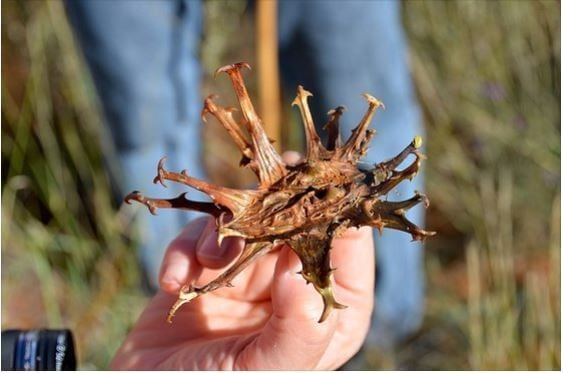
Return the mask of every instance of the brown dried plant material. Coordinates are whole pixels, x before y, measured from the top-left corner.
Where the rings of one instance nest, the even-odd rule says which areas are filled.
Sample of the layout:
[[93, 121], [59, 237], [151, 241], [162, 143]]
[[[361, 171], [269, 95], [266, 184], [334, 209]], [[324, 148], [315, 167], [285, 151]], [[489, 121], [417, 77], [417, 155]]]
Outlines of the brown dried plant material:
[[[405, 149], [392, 159], [376, 164], [370, 169], [359, 167], [359, 160], [366, 153], [368, 144], [376, 131], [368, 129], [372, 116], [382, 103], [368, 94], [363, 94], [368, 104], [367, 111], [345, 144], [341, 142], [339, 131], [339, 119], [345, 108], [338, 107], [328, 112], [328, 142], [325, 148], [316, 131], [307, 100], [311, 93], [299, 86], [293, 105], [299, 106], [306, 134], [307, 154], [302, 162], [293, 166], [285, 164], [274, 149], [250, 100], [241, 73], [242, 68], [250, 68], [247, 63], [236, 63], [216, 70], [229, 74], [242, 111], [243, 125], [238, 124], [231, 113], [236, 109], [221, 107], [214, 102], [215, 94], [205, 100], [202, 116], [204, 121], [207, 114], [214, 116], [226, 129], [242, 153], [241, 166], [248, 167], [256, 173], [259, 183], [257, 190], [239, 190], [218, 186], [190, 177], [185, 170], [179, 173], [169, 171], [164, 168], [164, 158], [160, 161], [154, 182], [164, 184], [165, 180], [179, 182], [208, 194], [214, 202], [198, 202], [185, 199], [185, 193], [173, 199], [157, 199], [145, 197], [139, 192], [133, 192], [124, 199], [128, 203], [133, 200], [145, 204], [154, 215], [157, 208], [172, 208], [196, 210], [210, 214], [216, 219], [219, 243], [226, 237], [240, 237], [245, 239], [246, 245], [238, 260], [219, 277], [202, 287], [187, 284], [182, 289], [168, 316], [169, 321], [180, 306], [206, 293], [231, 284], [231, 280], [253, 261], [283, 243], [289, 245], [302, 261], [302, 277], [319, 292], [324, 302], [324, 310], [318, 322], [324, 321], [333, 308], [340, 309], [346, 307], [336, 301], [331, 286], [330, 250], [332, 240], [350, 227], [373, 226], [381, 232], [384, 227], [408, 232], [417, 241], [436, 234], [417, 227], [405, 217], [405, 212], [421, 202], [428, 207], [428, 198], [418, 193], [408, 200], [392, 202], [383, 199], [397, 184], [416, 175], [423, 157], [419, 152], [422, 140], [417, 136]], [[412, 153], [414, 161], [401, 171], [396, 169]], [[243, 126], [251, 139], [243, 132]]]

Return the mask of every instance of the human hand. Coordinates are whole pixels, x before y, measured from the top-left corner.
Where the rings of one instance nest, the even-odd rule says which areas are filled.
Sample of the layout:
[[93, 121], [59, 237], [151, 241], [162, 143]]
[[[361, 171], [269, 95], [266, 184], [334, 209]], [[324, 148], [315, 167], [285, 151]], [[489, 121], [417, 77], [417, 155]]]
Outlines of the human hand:
[[233, 280], [234, 288], [221, 288], [185, 305], [177, 312], [172, 325], [166, 323], [166, 316], [182, 285], [193, 282], [197, 285], [204, 284], [217, 277], [240, 253], [244, 244], [242, 240], [226, 238], [219, 249], [213, 219], [201, 218], [191, 222], [169, 246], [163, 260], [160, 276], [161, 289], [149, 304], [117, 353], [111, 365], [112, 369], [252, 370], [335, 369], [341, 366], [359, 350], [369, 329], [374, 293], [374, 249], [371, 228], [351, 229], [332, 242], [331, 263], [337, 269], [334, 273], [333, 285], [336, 299], [349, 308], [333, 311], [324, 323], [316, 322], [323, 309], [322, 297], [297, 273], [302, 267], [297, 256], [286, 245], [258, 259]]

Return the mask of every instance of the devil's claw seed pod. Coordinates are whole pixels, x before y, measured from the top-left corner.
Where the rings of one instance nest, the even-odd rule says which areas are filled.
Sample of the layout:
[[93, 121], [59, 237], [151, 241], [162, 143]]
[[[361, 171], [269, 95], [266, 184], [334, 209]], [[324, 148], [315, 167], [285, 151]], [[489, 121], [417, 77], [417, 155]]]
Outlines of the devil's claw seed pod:
[[[404, 217], [407, 210], [420, 203], [428, 207], [428, 198], [418, 193], [408, 200], [393, 202], [387, 201], [382, 198], [405, 179], [411, 179], [417, 174], [423, 157], [419, 151], [423, 141], [418, 135], [394, 158], [377, 164], [371, 169], [360, 168], [359, 161], [375, 131], [367, 129], [376, 110], [384, 107], [381, 102], [369, 94], [363, 94], [368, 104], [367, 111], [346, 142], [342, 143], [339, 131], [339, 119], [345, 108], [340, 106], [328, 112], [329, 120], [325, 128], [328, 132], [327, 147], [323, 145], [316, 131], [307, 100], [312, 94], [299, 85], [294, 103], [299, 108], [305, 129], [307, 148], [305, 159], [295, 166], [286, 165], [272, 145], [264, 130], [247, 92], [241, 72], [242, 67], [250, 68], [247, 63], [237, 63], [219, 68], [216, 73], [225, 72], [230, 77], [244, 118], [243, 125], [238, 124], [232, 115], [233, 108], [224, 108], [215, 103], [216, 95], [209, 96], [204, 102], [202, 116], [211, 115], [217, 119], [231, 136], [242, 154], [241, 166], [250, 168], [258, 176], [259, 184], [256, 190], [239, 190], [214, 185], [192, 177], [186, 172], [172, 172], [164, 169], [164, 157], [158, 164], [155, 181], [164, 185], [165, 180], [181, 183], [208, 194], [214, 202], [199, 202], [186, 199], [184, 194], [172, 199], [149, 198], [136, 191], [125, 197], [126, 203], [134, 200], [146, 205], [153, 214], [157, 208], [171, 208], [190, 209], [210, 214], [217, 220], [218, 237], [240, 237], [246, 239], [246, 246], [237, 261], [219, 277], [202, 287], [184, 286], [168, 317], [169, 322], [180, 306], [206, 293], [231, 284], [232, 279], [253, 261], [273, 248], [274, 244], [285, 243], [293, 249], [303, 263], [302, 275], [323, 298], [324, 310], [318, 322], [324, 321], [333, 308], [339, 309], [346, 307], [336, 301], [331, 285], [330, 249], [332, 240], [348, 228], [367, 225], [378, 229], [391, 228], [407, 232], [416, 240], [422, 240], [436, 233], [423, 230]], [[411, 153], [416, 159], [402, 171], [396, 169]]]

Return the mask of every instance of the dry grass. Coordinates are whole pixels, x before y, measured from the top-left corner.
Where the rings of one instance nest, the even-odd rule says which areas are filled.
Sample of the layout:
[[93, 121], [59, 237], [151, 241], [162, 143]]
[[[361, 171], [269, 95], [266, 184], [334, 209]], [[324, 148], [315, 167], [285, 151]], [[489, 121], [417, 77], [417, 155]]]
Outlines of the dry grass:
[[102, 152], [112, 151], [101, 147], [100, 118], [87, 71], [76, 53], [70, 31], [65, 19], [61, 2], [2, 3], [4, 17], [3, 30], [2, 143], [2, 312], [3, 327], [70, 326], [76, 334], [82, 367], [104, 367], [140, 309], [141, 301], [134, 247], [127, 237], [128, 220], [125, 214], [117, 210], [103, 165]]
[[[560, 4], [554, 1], [408, 1], [404, 3], [404, 19], [411, 48], [411, 64], [426, 123], [429, 160], [426, 164], [427, 189], [433, 203], [428, 216], [430, 226], [441, 234], [428, 245], [426, 264], [428, 277], [427, 315], [421, 331], [383, 358], [374, 350], [365, 356], [365, 366], [419, 369], [560, 369], [560, 85]], [[104, 368], [140, 310], [144, 303], [128, 215], [111, 197], [110, 170], [105, 170], [102, 154], [112, 154], [101, 130], [101, 119], [92, 84], [74, 43], [60, 1], [38, 2], [4, 1], [2, 85], [2, 327], [70, 326], [77, 334], [81, 368]], [[207, 31], [202, 52], [205, 67], [211, 69], [229, 60], [253, 60], [252, 25], [240, 2], [206, 2]], [[205, 131], [206, 164], [214, 180], [232, 185], [243, 185], [248, 179], [220, 180], [236, 158], [218, 126], [208, 125]], [[225, 28], [247, 36], [233, 40]], [[300, 135], [294, 135], [286, 145], [298, 145]], [[219, 89], [229, 101], [231, 93], [227, 86]], [[208, 93], [208, 70], [203, 92]], [[226, 147], [232, 151], [213, 152]]]

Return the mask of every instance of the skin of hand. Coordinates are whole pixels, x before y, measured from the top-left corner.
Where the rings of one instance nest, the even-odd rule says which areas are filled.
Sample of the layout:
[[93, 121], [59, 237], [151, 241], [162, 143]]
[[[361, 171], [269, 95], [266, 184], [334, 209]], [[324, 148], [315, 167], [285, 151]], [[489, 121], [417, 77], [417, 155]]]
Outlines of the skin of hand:
[[[307, 285], [299, 273], [302, 263], [289, 247], [283, 246], [259, 258], [233, 280], [234, 288], [222, 288], [198, 298], [180, 308], [170, 325], [166, 321], [166, 316], [180, 289], [186, 283], [204, 284], [214, 279], [226, 269], [243, 250], [244, 241], [227, 237], [218, 248], [214, 220], [210, 218], [199, 218], [187, 225], [183, 231], [169, 246], [162, 263], [159, 282], [161, 289], [148, 305], [118, 351], [111, 364], [111, 369], [160, 370], [331, 370], [340, 367], [359, 350], [368, 332], [374, 301], [375, 255], [371, 228], [350, 229], [332, 242], [331, 266], [338, 269], [333, 273], [333, 287], [337, 301], [349, 307], [341, 310], [334, 309], [324, 323], [317, 323], [323, 308], [322, 300], [311, 284]], [[299, 156], [285, 153], [284, 159], [291, 160]]]

